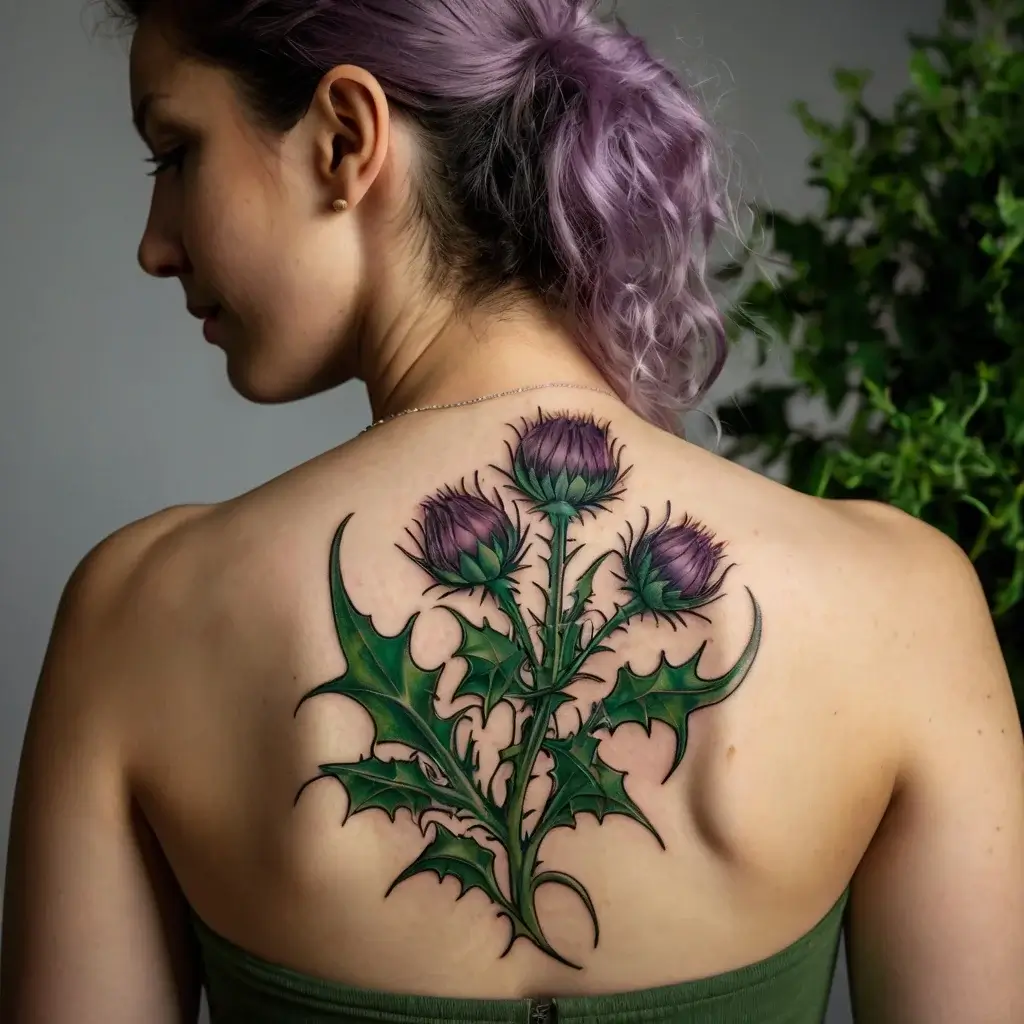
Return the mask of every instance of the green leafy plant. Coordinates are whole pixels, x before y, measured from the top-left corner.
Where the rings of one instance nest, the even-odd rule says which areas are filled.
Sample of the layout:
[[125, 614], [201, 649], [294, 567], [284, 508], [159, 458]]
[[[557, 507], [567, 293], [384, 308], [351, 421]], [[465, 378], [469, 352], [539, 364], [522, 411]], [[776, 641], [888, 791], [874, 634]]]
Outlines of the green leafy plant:
[[[802, 101], [794, 109], [815, 145], [808, 184], [825, 192], [822, 210], [801, 220], [770, 209], [755, 209], [756, 234], [771, 241], [771, 256], [755, 252], [721, 270], [719, 279], [741, 285], [733, 326], [736, 337], [753, 327], [762, 364], [777, 343], [792, 357], [792, 382], [780, 386], [756, 385], [736, 403], [720, 408], [729, 456], [776, 466], [792, 487], [822, 496], [867, 498], [893, 504], [946, 532], [968, 552], [983, 583], [1019, 698], [1024, 681], [1024, 524], [1022, 520], [1024, 431], [1024, 0], [948, 0], [935, 36], [911, 36], [910, 85], [884, 118], [868, 109], [863, 98], [869, 72], [840, 69], [834, 77], [846, 109], [838, 124], [819, 120]], [[810, 400], [824, 407], [829, 427], [803, 426], [799, 406]], [[751, 281], [745, 272], [752, 264], [773, 269]]]
[[[536, 912], [535, 893], [544, 884], [564, 885], [579, 897], [592, 920], [595, 947], [600, 933], [596, 910], [584, 884], [564, 871], [540, 869], [540, 847], [555, 828], [574, 828], [579, 814], [628, 816], [663, 845], [656, 829], [626, 791], [625, 775], [600, 758], [601, 733], [635, 722], [650, 732], [653, 720], [665, 723], [676, 733], [676, 748], [668, 778], [685, 754], [688, 715], [733, 693], [751, 666], [761, 640], [761, 612], [752, 594], [754, 620], [749, 641], [734, 666], [717, 678], [703, 678], [698, 669], [706, 643], [678, 666], [663, 655], [652, 673], [641, 674], [624, 664], [605, 697], [579, 712], [579, 729], [561, 735], [554, 714], [561, 706], [580, 703], [567, 690], [578, 679], [602, 680], [585, 670], [614, 633], [647, 614], [674, 624], [718, 601], [728, 568], [720, 569], [724, 546], [689, 516], [652, 526], [648, 515], [637, 534], [630, 527], [618, 557], [623, 602], [597, 627], [590, 616], [597, 570], [616, 552], [604, 551], [579, 575], [570, 591], [566, 570], [585, 545], [570, 546], [569, 529], [587, 514], [601, 515], [618, 495], [626, 472], [605, 428], [586, 417], [540, 415], [523, 429], [505, 467], [491, 467], [506, 476], [517, 503], [514, 522], [497, 494], [489, 497], [479, 487], [447, 487], [422, 503], [416, 554], [401, 550], [448, 593], [476, 591], [508, 620], [506, 629], [473, 622], [455, 608], [445, 606], [461, 628], [461, 641], [454, 654], [467, 668], [451, 699], [461, 706], [447, 717], [438, 714], [436, 688], [443, 667], [423, 668], [414, 661], [410, 647], [417, 614], [395, 636], [382, 635], [351, 601], [339, 563], [348, 516], [336, 532], [330, 554], [330, 590], [337, 636], [346, 660], [346, 673], [309, 691], [298, 704], [325, 694], [341, 694], [357, 701], [370, 714], [376, 731], [372, 753], [357, 762], [322, 764], [315, 779], [334, 778], [348, 791], [348, 816], [366, 811], [409, 812], [420, 825], [429, 811], [449, 817], [448, 825], [433, 819], [434, 837], [392, 883], [387, 896], [404, 881], [424, 872], [458, 879], [461, 895], [478, 888], [512, 925], [508, 950], [521, 936], [561, 963], [578, 967], [548, 944]], [[537, 652], [518, 599], [516, 577], [530, 548], [520, 515], [519, 503], [527, 504], [526, 515], [546, 528], [547, 571], [543, 616], [533, 616], [541, 641]], [[502, 702], [512, 707], [514, 726], [494, 772], [483, 778], [474, 733]], [[552, 782], [541, 806], [527, 809], [527, 791], [544, 761]], [[411, 756], [387, 761], [375, 752], [380, 743], [400, 743]], [[494, 846], [507, 854], [507, 873], [500, 879]], [[500, 798], [495, 777], [505, 765], [511, 770]], [[467, 740], [457, 741], [457, 728], [469, 724]]]

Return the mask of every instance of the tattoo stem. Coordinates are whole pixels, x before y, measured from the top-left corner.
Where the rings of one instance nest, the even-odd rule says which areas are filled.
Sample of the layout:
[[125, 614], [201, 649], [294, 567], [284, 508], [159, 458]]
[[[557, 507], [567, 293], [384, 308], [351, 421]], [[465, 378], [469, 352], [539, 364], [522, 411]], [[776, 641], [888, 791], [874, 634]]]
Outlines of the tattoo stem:
[[508, 580], [503, 579], [493, 582], [488, 588], [502, 610], [511, 622], [514, 633], [528, 660], [533, 673], [535, 687], [539, 684], [540, 664], [537, 658], [527, 627]]
[[[589, 658], [605, 639], [642, 610], [643, 605], [637, 598], [618, 608], [615, 613], [597, 632], [589, 643], [557, 681], [556, 690], [568, 685]], [[525, 880], [532, 876], [541, 843], [546, 835], [545, 816], [543, 810], [523, 852], [521, 868]], [[602, 719], [602, 713], [599, 705], [594, 708], [588, 721], [581, 726], [581, 732], [587, 733]]]
[[589, 643], [580, 653], [568, 668], [559, 676], [557, 683], [559, 688], [568, 685], [595, 651], [605, 639], [643, 610], [643, 604], [639, 599], [635, 599], [622, 606], [618, 607], [615, 613], [595, 634]]
[[[526, 725], [526, 733], [520, 754], [515, 760], [512, 790], [508, 802], [508, 817], [510, 888], [512, 899], [526, 919], [534, 918], [530, 878], [523, 870], [522, 829], [525, 795], [555, 704], [557, 694], [553, 692], [539, 700]], [[558, 677], [561, 657], [563, 593], [568, 517], [563, 515], [551, 515], [552, 535], [550, 540], [549, 585], [544, 658], [538, 685], [552, 689]]]
[[438, 746], [436, 757], [452, 786], [466, 804], [466, 809], [476, 815], [480, 824], [489, 831], [497, 839], [503, 843], [507, 840], [505, 825], [491, 805], [476, 788], [472, 780], [465, 776], [457, 759], [449, 752]]

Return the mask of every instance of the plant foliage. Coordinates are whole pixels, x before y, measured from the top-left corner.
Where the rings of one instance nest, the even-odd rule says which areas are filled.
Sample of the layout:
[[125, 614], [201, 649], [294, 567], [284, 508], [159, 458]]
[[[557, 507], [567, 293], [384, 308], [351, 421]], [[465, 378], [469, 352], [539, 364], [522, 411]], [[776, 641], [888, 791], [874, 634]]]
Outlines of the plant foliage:
[[[957, 541], [971, 558], [985, 589], [1019, 698], [1024, 676], [1024, 529], [1022, 520], [1024, 429], [1024, 0], [948, 0], [935, 35], [911, 36], [910, 85], [884, 117], [868, 109], [863, 98], [869, 72], [839, 69], [834, 78], [846, 108], [838, 124], [817, 118], [802, 101], [794, 109], [815, 145], [808, 184], [825, 192], [821, 210], [802, 219], [769, 209], [755, 209], [756, 226], [771, 243], [774, 273], [745, 284], [736, 305], [735, 336], [753, 327], [762, 364], [778, 342], [792, 358], [792, 382], [781, 386], [756, 385], [736, 403], [719, 409], [731, 457], [750, 456], [763, 465], [776, 465], [791, 486], [811, 494], [883, 501], [925, 520]], [[803, 425], [799, 406], [823, 402], [833, 423], [824, 430]], [[744, 271], [764, 254], [754, 254], [721, 270], [720, 280], [749, 282]]]

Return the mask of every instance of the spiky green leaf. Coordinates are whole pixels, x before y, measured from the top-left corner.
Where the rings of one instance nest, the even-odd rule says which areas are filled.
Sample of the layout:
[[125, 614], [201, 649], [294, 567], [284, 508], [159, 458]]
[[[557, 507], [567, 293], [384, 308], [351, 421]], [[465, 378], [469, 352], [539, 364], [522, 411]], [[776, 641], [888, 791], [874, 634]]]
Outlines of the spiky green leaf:
[[609, 813], [628, 817], [645, 827], [663, 845], [654, 827], [626, 792], [624, 784], [625, 775], [606, 764], [598, 754], [599, 741], [591, 734], [582, 731], [566, 739], [545, 738], [542, 748], [552, 756], [553, 764], [551, 775], [553, 782], [552, 794], [537, 827], [546, 832], [558, 827], [574, 828], [579, 814], [591, 813], [601, 823]]
[[411, 635], [419, 613], [413, 614], [397, 636], [385, 636], [375, 629], [369, 616], [361, 614], [350, 600], [341, 575], [339, 557], [341, 540], [351, 515], [339, 527], [332, 545], [330, 568], [330, 583], [336, 633], [347, 663], [346, 674], [319, 686], [304, 696], [301, 703], [313, 697], [333, 693], [350, 697], [367, 709], [374, 721], [377, 741], [401, 743], [429, 754], [440, 748], [446, 754], [453, 749], [452, 738], [458, 715], [445, 719], [437, 716], [434, 704], [441, 668], [425, 669], [417, 665], [410, 654]]
[[606, 559], [612, 555], [613, 551], [608, 551], [598, 557], [579, 578], [572, 592], [573, 603], [567, 618], [567, 622], [574, 622], [585, 609], [593, 593], [593, 584], [595, 575]]
[[[412, 632], [418, 615], [414, 614], [397, 636], [385, 636], [375, 629], [370, 618], [355, 608], [344, 585], [340, 567], [340, 546], [350, 515], [339, 526], [332, 544], [330, 562], [330, 586], [336, 633], [347, 663], [345, 674], [313, 689], [302, 698], [299, 705], [314, 697], [327, 694], [339, 694], [355, 700], [371, 715], [375, 730], [375, 743], [399, 743], [425, 754], [449, 776], [463, 774], [455, 755], [454, 732], [461, 714], [445, 718], [438, 716], [435, 706], [436, 688], [442, 668], [425, 669], [416, 664], [410, 650]], [[472, 779], [463, 777], [458, 779], [463, 798], [462, 806], [471, 809], [474, 801], [465, 798], [473, 789]]]
[[520, 673], [526, 658], [524, 652], [510, 639], [490, 626], [488, 619], [484, 618], [482, 627], [476, 626], [454, 609], [448, 609], [458, 622], [462, 631], [462, 641], [454, 655], [467, 661], [468, 671], [455, 692], [454, 698], [469, 696], [479, 697], [483, 704], [483, 720], [485, 724], [495, 706], [512, 691], [515, 695], [525, 690]]
[[762, 617], [760, 607], [748, 588], [754, 611], [754, 623], [749, 641], [736, 663], [724, 674], [715, 678], [703, 678], [699, 672], [699, 661], [707, 645], [706, 640], [691, 658], [681, 665], [672, 665], [663, 654], [655, 671], [648, 675], [637, 675], [627, 665], [619, 670], [615, 687], [602, 705], [611, 729], [626, 723], [639, 723], [650, 735], [652, 720], [667, 723], [676, 732], [676, 748], [672, 764], [666, 778], [677, 768], [684, 755], [687, 741], [687, 718], [694, 710], [715, 704], [729, 696], [741, 683], [755, 658], [761, 639]]
[[447, 877], [455, 877], [460, 883], [459, 900], [471, 889], [479, 889], [494, 903], [507, 913], [510, 907], [498, 884], [494, 868], [495, 854], [468, 835], [457, 835], [438, 822], [435, 837], [412, 863], [396, 878], [387, 891], [387, 896], [402, 882], [418, 874], [435, 873], [441, 882]]
[[398, 810], [408, 810], [417, 822], [426, 811], [435, 806], [447, 804], [459, 810], [465, 803], [428, 777], [419, 762], [397, 760], [385, 761], [372, 757], [353, 763], [324, 764], [319, 767], [322, 775], [336, 778], [345, 788], [349, 799], [349, 805], [345, 820], [357, 813], [368, 810], [382, 810], [394, 821]]

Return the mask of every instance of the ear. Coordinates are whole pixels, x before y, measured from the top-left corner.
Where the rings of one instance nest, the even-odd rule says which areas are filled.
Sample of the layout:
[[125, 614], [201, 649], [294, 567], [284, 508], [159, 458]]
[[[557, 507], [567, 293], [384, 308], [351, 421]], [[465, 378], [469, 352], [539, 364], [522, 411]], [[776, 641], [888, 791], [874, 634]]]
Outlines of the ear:
[[390, 140], [390, 113], [387, 99], [377, 79], [362, 68], [351, 65], [342, 65], [331, 69], [320, 81], [310, 110], [318, 115], [316, 139], [318, 170], [332, 196], [346, 199], [350, 210], [362, 199], [380, 172], [387, 154]]

